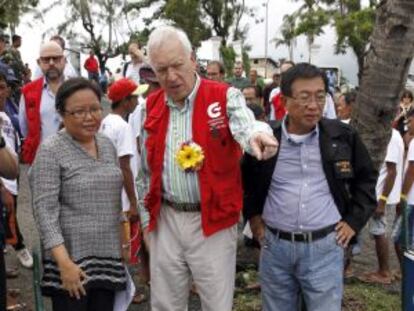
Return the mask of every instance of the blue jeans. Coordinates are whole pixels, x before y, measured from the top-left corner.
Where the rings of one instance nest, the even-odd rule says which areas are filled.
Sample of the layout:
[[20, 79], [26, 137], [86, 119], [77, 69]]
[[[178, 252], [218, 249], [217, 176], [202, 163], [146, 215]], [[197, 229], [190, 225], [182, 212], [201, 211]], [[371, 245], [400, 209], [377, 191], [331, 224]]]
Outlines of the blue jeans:
[[263, 311], [298, 311], [299, 292], [302, 293], [308, 311], [340, 311], [343, 292], [343, 278], [344, 250], [335, 242], [336, 233], [332, 232], [324, 238], [308, 243], [283, 240], [266, 228], [265, 238], [261, 253], [260, 266], [260, 277], [263, 307]]

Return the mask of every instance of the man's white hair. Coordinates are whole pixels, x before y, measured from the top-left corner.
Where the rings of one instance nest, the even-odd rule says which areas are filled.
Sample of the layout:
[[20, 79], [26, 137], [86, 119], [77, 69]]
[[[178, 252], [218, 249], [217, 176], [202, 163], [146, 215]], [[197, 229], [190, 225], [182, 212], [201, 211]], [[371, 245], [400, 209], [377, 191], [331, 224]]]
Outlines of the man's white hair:
[[192, 46], [190, 41], [188, 37], [184, 31], [178, 28], [171, 26], [160, 26], [153, 31], [150, 35], [147, 45], [149, 60], [151, 64], [151, 55], [153, 51], [162, 46], [166, 42], [170, 40], [178, 40], [182, 45], [184, 49], [188, 56], [190, 56], [192, 52]]

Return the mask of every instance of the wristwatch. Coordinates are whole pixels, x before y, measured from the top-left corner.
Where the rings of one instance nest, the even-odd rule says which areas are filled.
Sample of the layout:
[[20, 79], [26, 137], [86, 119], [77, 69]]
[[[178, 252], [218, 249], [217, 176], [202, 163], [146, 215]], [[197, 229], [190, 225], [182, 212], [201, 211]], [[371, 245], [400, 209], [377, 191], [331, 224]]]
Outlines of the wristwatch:
[[6, 143], [3, 137], [1, 135], [0, 138], [0, 149], [4, 148], [6, 145]]

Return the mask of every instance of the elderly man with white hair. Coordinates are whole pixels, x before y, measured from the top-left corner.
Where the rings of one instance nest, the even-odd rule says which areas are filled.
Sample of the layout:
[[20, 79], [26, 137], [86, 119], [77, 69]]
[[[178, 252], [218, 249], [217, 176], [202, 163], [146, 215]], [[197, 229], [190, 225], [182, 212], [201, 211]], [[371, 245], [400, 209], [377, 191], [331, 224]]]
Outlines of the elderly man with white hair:
[[254, 155], [260, 160], [266, 160], [276, 153], [278, 144], [267, 124], [255, 121], [253, 114], [247, 107], [241, 92], [223, 83], [202, 79], [196, 72], [196, 64], [187, 35], [180, 30], [169, 26], [158, 27], [151, 33], [148, 43], [148, 55], [162, 89], [153, 93], [147, 99], [146, 116], [142, 130], [142, 174], [144, 178], [145, 206], [150, 215], [149, 224], [143, 224], [149, 228], [151, 285], [151, 305], [153, 311], [186, 311], [190, 286], [193, 278], [200, 296], [203, 311], [230, 311], [232, 307], [236, 261], [237, 227], [242, 206], [242, 192], [239, 162], [243, 150]]

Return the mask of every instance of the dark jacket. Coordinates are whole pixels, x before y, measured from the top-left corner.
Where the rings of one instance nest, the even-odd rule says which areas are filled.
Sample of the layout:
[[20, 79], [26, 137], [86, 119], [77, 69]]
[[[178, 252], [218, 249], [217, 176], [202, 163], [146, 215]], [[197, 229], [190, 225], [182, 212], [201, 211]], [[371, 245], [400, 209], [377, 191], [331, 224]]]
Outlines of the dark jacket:
[[[323, 119], [319, 123], [319, 141], [323, 168], [328, 184], [336, 205], [343, 219], [355, 232], [359, 232], [364, 226], [375, 209], [377, 204], [376, 200], [375, 189], [378, 173], [374, 168], [367, 150], [355, 130], [340, 121]], [[265, 161], [259, 161], [246, 153], [242, 162], [242, 171], [244, 191], [244, 216], [246, 220], [256, 215], [261, 215], [265, 204], [272, 177], [276, 164], [278, 154]], [[282, 127], [280, 123], [273, 128], [275, 137], [281, 142]]]

